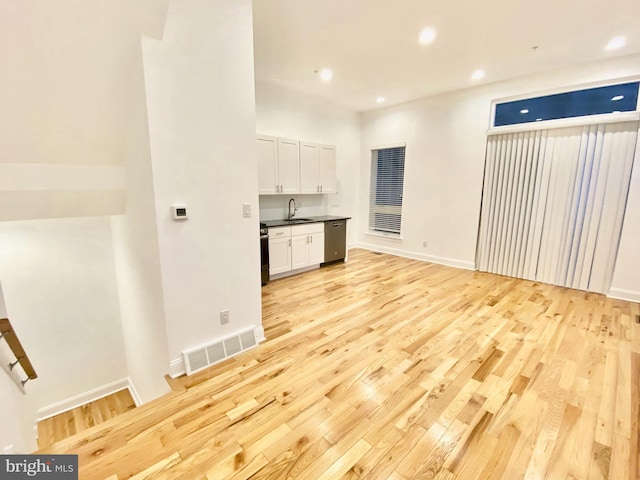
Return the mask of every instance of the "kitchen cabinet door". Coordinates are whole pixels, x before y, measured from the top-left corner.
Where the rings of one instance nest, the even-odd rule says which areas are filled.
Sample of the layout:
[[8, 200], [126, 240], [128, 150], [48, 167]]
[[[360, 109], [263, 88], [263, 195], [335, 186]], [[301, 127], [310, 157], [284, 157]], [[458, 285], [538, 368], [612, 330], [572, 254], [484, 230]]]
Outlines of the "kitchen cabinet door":
[[306, 235], [291, 236], [291, 269], [293, 270], [309, 266], [309, 236]]
[[278, 160], [278, 180], [277, 182], [280, 186], [279, 193], [286, 194], [295, 194], [300, 193], [300, 178], [299, 167], [300, 163], [299, 156], [299, 142], [296, 140], [278, 138], [277, 156]]
[[259, 190], [259, 194], [275, 194], [279, 188], [277, 171], [278, 163], [277, 138], [266, 136], [257, 136], [257, 143], [258, 168]]
[[275, 275], [281, 273], [287, 272], [291, 270], [291, 237], [289, 236], [279, 238], [269, 238], [269, 269], [270, 275]]
[[301, 193], [320, 193], [319, 165], [320, 149], [319, 145], [305, 142], [300, 142], [300, 183]]
[[337, 189], [336, 172], [336, 148], [333, 146], [322, 145], [319, 149], [318, 176], [321, 189], [321, 193], [336, 193]]
[[324, 262], [324, 233], [314, 233], [309, 236], [308, 252], [309, 257], [308, 259], [309, 265], [319, 264]]

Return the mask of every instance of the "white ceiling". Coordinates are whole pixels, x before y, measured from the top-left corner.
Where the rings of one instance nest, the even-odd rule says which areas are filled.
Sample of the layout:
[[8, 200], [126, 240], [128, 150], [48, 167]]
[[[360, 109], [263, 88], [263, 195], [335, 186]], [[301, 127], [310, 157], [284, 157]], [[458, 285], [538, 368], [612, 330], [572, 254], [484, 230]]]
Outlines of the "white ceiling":
[[[254, 0], [254, 34], [256, 79], [324, 98], [358, 112], [379, 108], [375, 97], [384, 96], [386, 106], [426, 96], [567, 66], [640, 52], [640, 0], [487, 0], [483, 1], [375, 0]], [[435, 41], [429, 46], [418, 45], [419, 32], [428, 25], [438, 32]], [[619, 50], [606, 51], [604, 47], [615, 36], [625, 36], [628, 44]], [[334, 73], [332, 82], [322, 83], [314, 72], [325, 67], [331, 68]], [[479, 67], [486, 71], [485, 79], [472, 82], [471, 73]]]

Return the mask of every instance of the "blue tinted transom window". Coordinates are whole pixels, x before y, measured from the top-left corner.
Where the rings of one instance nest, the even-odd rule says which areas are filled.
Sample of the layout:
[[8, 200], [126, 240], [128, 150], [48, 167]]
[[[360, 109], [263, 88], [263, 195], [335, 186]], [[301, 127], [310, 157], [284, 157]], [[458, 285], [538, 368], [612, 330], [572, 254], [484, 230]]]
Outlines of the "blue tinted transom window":
[[611, 113], [636, 111], [638, 104], [638, 93], [640, 82], [622, 84], [574, 91], [496, 104], [494, 127], [540, 121]]

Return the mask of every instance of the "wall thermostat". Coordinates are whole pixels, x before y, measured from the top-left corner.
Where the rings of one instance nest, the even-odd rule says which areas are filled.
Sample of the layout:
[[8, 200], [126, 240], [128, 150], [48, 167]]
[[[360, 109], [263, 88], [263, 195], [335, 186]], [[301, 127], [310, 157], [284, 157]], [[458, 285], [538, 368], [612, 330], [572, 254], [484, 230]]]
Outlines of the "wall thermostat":
[[187, 209], [186, 205], [172, 205], [171, 209], [172, 211], [172, 218], [175, 220], [184, 220], [188, 218]]

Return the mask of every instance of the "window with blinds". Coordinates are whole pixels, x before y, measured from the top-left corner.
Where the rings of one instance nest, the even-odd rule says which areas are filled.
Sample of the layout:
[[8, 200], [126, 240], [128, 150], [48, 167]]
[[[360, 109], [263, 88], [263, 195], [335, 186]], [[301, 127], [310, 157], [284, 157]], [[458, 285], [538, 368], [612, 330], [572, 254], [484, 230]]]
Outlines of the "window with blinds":
[[401, 228], [405, 154], [405, 146], [385, 148], [372, 150], [371, 177], [369, 219], [369, 231], [376, 232], [400, 236]]

